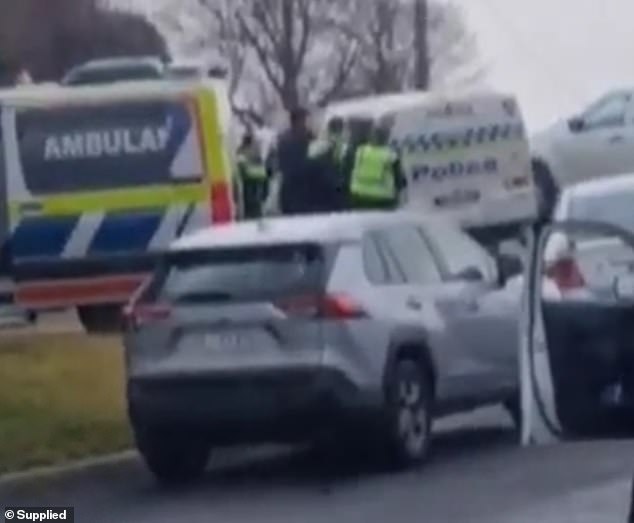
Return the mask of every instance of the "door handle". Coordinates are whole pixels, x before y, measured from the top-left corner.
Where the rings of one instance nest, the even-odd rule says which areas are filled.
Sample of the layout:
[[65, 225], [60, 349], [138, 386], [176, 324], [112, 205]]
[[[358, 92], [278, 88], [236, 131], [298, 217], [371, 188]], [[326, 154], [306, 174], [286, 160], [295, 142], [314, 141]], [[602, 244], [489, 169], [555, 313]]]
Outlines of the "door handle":
[[620, 135], [613, 135], [608, 139], [608, 143], [613, 144], [622, 143], [624, 140], [624, 136]]
[[411, 296], [407, 299], [407, 307], [413, 310], [422, 310], [423, 306], [422, 302], [417, 297]]

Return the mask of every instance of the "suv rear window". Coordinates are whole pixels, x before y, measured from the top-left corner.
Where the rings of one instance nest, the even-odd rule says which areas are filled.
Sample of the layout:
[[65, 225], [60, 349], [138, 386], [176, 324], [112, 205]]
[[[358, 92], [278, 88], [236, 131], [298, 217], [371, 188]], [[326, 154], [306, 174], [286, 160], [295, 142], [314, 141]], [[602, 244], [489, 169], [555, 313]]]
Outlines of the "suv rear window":
[[632, 202], [634, 198], [634, 189], [630, 188], [616, 192], [596, 195], [592, 194], [581, 196], [572, 196], [569, 210], [571, 219], [583, 221], [594, 221], [602, 222], [626, 229], [627, 231], [634, 232], [634, 216], [632, 213]]
[[274, 297], [315, 292], [323, 287], [325, 274], [324, 251], [317, 245], [285, 245], [262, 248], [251, 248], [187, 252], [168, 254], [158, 269], [154, 282], [148, 290], [147, 300], [163, 300], [179, 303], [251, 301], [256, 300], [266, 300]]

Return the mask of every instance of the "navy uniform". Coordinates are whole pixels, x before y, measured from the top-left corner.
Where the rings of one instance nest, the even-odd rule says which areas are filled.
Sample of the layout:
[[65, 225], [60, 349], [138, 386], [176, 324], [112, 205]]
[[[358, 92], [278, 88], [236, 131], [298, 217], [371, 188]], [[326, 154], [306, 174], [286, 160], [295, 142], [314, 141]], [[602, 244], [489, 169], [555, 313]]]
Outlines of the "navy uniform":
[[341, 210], [345, 207], [347, 179], [349, 168], [349, 153], [350, 149], [343, 133], [343, 121], [339, 118], [334, 118], [329, 122], [326, 136], [313, 141], [309, 146], [310, 173], [312, 184], [316, 189], [314, 196], [315, 212], [332, 212]]
[[291, 111], [290, 128], [279, 137], [276, 148], [276, 158], [281, 180], [280, 186], [279, 201], [281, 213], [285, 215], [290, 215], [311, 213], [314, 191], [308, 175], [309, 166], [308, 155], [309, 146], [314, 137], [308, 125], [308, 112], [301, 107]]

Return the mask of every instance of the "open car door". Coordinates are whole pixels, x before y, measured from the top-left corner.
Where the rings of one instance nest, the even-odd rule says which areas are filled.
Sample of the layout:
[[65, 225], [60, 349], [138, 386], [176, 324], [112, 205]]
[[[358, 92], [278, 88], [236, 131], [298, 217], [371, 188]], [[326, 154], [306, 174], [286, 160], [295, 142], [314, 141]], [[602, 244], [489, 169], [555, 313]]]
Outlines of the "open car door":
[[522, 441], [524, 445], [544, 443], [566, 439], [609, 438], [634, 435], [634, 235], [625, 229], [602, 223], [580, 222], [558, 222], [532, 230], [529, 235], [520, 335], [520, 366], [522, 406]]

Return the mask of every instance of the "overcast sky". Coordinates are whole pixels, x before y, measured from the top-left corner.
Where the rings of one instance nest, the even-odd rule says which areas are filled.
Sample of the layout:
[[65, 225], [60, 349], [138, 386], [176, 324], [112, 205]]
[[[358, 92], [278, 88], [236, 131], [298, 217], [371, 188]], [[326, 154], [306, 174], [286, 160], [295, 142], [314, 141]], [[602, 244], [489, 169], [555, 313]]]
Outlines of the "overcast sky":
[[[482, 58], [488, 69], [488, 80], [492, 87], [513, 92], [519, 96], [530, 127], [539, 128], [559, 117], [575, 112], [597, 96], [614, 87], [634, 86], [634, 0], [442, 0], [456, 2], [463, 7], [468, 22], [478, 36]], [[121, 0], [151, 7], [167, 1], [178, 4], [178, 0]]]
[[494, 87], [518, 93], [530, 126], [539, 128], [556, 118], [576, 111], [592, 99], [612, 88], [634, 86], [634, 0], [452, 0], [463, 6], [468, 20], [478, 36], [482, 56], [488, 66], [489, 81]]

